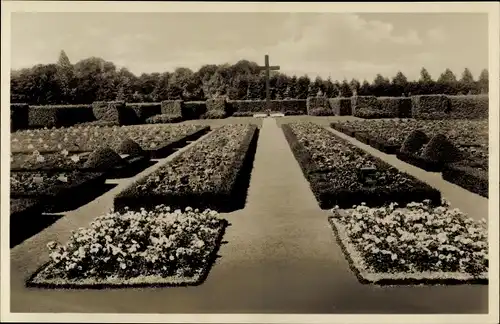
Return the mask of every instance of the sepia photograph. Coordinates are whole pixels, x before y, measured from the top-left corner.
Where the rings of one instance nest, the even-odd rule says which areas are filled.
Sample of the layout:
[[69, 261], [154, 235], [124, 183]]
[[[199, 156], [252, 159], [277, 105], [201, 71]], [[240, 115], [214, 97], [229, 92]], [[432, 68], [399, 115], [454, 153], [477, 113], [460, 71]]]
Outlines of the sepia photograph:
[[231, 317], [232, 322], [335, 322], [353, 322], [391, 321], [391, 315], [408, 315], [402, 322], [498, 323], [498, 120], [499, 102], [498, 3], [424, 4], [400, 4], [271, 3], [63, 2], [2, 1], [2, 320], [31, 321], [35, 320], [102, 321], [115, 313], [114, 321], [147, 321], [148, 315], [162, 315], [150, 321], [226, 322]]

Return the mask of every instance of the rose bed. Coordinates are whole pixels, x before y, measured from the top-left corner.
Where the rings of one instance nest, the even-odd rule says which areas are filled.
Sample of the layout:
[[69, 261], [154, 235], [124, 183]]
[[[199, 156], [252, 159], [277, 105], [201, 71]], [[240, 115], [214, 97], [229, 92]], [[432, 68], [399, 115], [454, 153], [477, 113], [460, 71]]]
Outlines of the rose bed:
[[360, 282], [380, 285], [443, 284], [488, 284], [488, 248], [487, 229], [484, 220], [479, 222], [471, 219], [456, 209], [450, 209], [447, 203], [437, 207], [431, 207], [427, 200], [422, 203], [410, 203], [404, 208], [397, 208], [397, 204], [391, 203], [390, 205], [378, 208], [370, 208], [362, 204], [347, 210], [333, 209], [333, 214], [328, 220], [343, 251]]
[[92, 289], [138, 287], [183, 286], [200, 284], [205, 280], [214, 261], [224, 233], [227, 221], [218, 217], [218, 212], [207, 210], [201, 212], [187, 207], [184, 212], [177, 210], [172, 212], [169, 207], [161, 205], [149, 211], [143, 210], [139, 212], [127, 211], [123, 213], [111, 212], [94, 220], [87, 229], [81, 228], [74, 233], [64, 247], [52, 241], [47, 244], [50, 251], [50, 260], [36, 271], [26, 282], [27, 287], [50, 288], [79, 288]]

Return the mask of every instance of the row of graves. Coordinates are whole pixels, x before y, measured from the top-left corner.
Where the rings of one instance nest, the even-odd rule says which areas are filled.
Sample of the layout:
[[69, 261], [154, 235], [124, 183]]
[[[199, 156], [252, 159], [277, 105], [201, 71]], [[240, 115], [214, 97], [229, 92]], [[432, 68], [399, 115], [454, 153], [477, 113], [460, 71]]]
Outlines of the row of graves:
[[[259, 135], [259, 128], [254, 125], [228, 124], [212, 130], [205, 126], [181, 124], [177, 125], [145, 125], [114, 127], [87, 126], [56, 129], [29, 130], [14, 132], [11, 136], [11, 233], [19, 232], [37, 211], [54, 212], [79, 207], [67, 205], [93, 192], [105, 179], [130, 176], [144, 169], [150, 161], [168, 156], [181, 146], [191, 145], [171, 159], [160, 160], [161, 166], [130, 184], [114, 197], [114, 209], [98, 217], [89, 226], [73, 233], [69, 241], [64, 245], [54, 242], [48, 244], [49, 261], [38, 269], [27, 281], [27, 286], [47, 288], [84, 288], [196, 285], [202, 283], [208, 275], [228, 223], [218, 212], [230, 212], [243, 207]], [[310, 122], [284, 124], [281, 128], [321, 208], [330, 210], [328, 221], [354, 272], [361, 282], [375, 284], [451, 283], [486, 284], [488, 280], [488, 245], [486, 220], [476, 221], [449, 205], [438, 190], [377, 158], [337, 135], [333, 130]]]

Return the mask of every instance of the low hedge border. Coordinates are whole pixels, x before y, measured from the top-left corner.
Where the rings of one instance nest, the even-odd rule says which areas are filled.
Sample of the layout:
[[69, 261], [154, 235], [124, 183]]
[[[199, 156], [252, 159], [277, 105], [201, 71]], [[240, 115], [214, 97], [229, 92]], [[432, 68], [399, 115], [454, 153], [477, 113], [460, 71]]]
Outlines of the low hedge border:
[[416, 285], [420, 284], [435, 285], [470, 284], [488, 284], [488, 279], [487, 275], [476, 277], [469, 274], [454, 272], [430, 272], [400, 273], [379, 273], [366, 271], [362, 263], [363, 258], [357, 250], [347, 235], [345, 229], [344, 225], [339, 222], [335, 216], [329, 216], [328, 221], [334, 233], [335, 238], [348, 262], [349, 266], [356, 276], [360, 283], [365, 284], [388, 285]]
[[67, 167], [67, 168], [56, 166], [36, 168], [11, 168], [11, 172], [21, 172], [38, 171], [57, 172], [80, 171], [82, 172], [103, 173], [105, 178], [112, 178], [114, 179], [127, 177], [134, 174], [138, 173], [138, 171], [142, 170], [149, 165], [150, 160], [148, 156], [126, 156], [123, 160], [123, 164], [119, 164], [111, 166], [105, 169], [87, 168], [79, 168], [77, 167], [73, 168]]
[[397, 117], [396, 113], [379, 110], [368, 108], [360, 108], [356, 110], [356, 114], [354, 116], [359, 118], [366, 119], [374, 119], [391, 118], [395, 118]]
[[[267, 105], [266, 100], [229, 100], [228, 104], [233, 112], [233, 116], [253, 116], [253, 114], [267, 112]], [[307, 115], [306, 99], [287, 99], [283, 100], [270, 100], [270, 110], [273, 111], [285, 113], [287, 115]]]
[[200, 275], [196, 275], [192, 277], [183, 277], [175, 276], [167, 277], [151, 276], [147, 277], [126, 279], [122, 281], [118, 280], [114, 281], [105, 280], [99, 281], [88, 280], [88, 282], [82, 282], [77, 280], [69, 281], [59, 281], [55, 280], [47, 281], [38, 278], [43, 272], [49, 269], [52, 261], [48, 261], [35, 271], [25, 282], [26, 287], [31, 288], [60, 289], [110, 289], [133, 288], [146, 287], [150, 288], [171, 287], [176, 287], [197, 286], [205, 282], [211, 269], [215, 263], [226, 229], [229, 224], [227, 220], [221, 218], [219, 226], [219, 232], [216, 239], [209, 256], [207, 264], [203, 267]]
[[400, 151], [400, 145], [389, 144], [385, 143], [382, 139], [376, 137], [374, 138], [370, 138], [369, 141], [369, 145], [374, 148], [384, 153], [391, 155], [398, 154], [396, 153]]
[[249, 182], [244, 178], [249, 178], [252, 166], [253, 159], [256, 149], [258, 134], [258, 128], [253, 124], [249, 131], [246, 135], [235, 159], [227, 170], [226, 174], [222, 175], [222, 186], [216, 190], [218, 191], [187, 194], [170, 194], [160, 195], [156, 194], [144, 195], [137, 194], [135, 191], [136, 186], [146, 179], [144, 178], [133, 184], [116, 196], [114, 200], [114, 207], [116, 211], [124, 211], [126, 206], [131, 210], [138, 210], [162, 204], [170, 206], [173, 208], [183, 208], [187, 206], [194, 208], [204, 209], [208, 208], [222, 212], [226, 212], [233, 211], [242, 207], [246, 203], [241, 199], [246, 197], [246, 191], [245, 184]]
[[30, 217], [33, 215], [37, 215], [42, 213], [45, 207], [45, 203], [42, 199], [38, 198], [24, 197], [26, 198], [10, 198], [10, 217], [11, 221], [15, 220], [17, 222], [21, 223], [25, 221], [31, 221]]
[[[405, 192], [392, 189], [370, 188], [367, 187], [360, 190], [349, 190], [341, 188], [330, 188], [328, 180], [331, 174], [316, 172], [314, 162], [306, 148], [299, 143], [295, 135], [289, 125], [285, 124], [282, 129], [293, 153], [310, 185], [311, 188], [319, 204], [321, 209], [327, 209], [337, 205], [343, 208], [349, 208], [354, 205], [358, 205], [363, 202], [368, 206], [380, 206], [387, 202], [396, 202], [401, 205], [415, 201], [422, 201], [429, 198], [433, 204], [441, 204], [441, 193], [427, 184], [407, 174], [404, 174], [415, 183], [411, 190], [403, 191]], [[377, 158], [375, 160], [379, 167], [386, 168], [395, 168]]]
[[205, 126], [205, 127], [195, 130], [190, 133], [186, 135], [180, 135], [176, 138], [170, 141], [163, 146], [155, 149], [149, 149], [145, 150], [146, 156], [152, 159], [159, 159], [164, 158], [173, 153], [177, 149], [186, 146], [188, 141], [192, 141], [196, 140], [210, 131], [210, 126]]
[[182, 121], [183, 121], [183, 117], [180, 115], [162, 114], [158, 114], [160, 115], [155, 115], [147, 118], [145, 121], [146, 124], [161, 124], [178, 123]]
[[447, 181], [459, 186], [471, 192], [479, 195], [486, 198], [489, 198], [489, 177], [488, 172], [480, 169], [467, 166], [459, 163], [453, 164], [448, 164], [443, 167], [442, 172], [442, 178]]
[[445, 164], [438, 161], [430, 160], [418, 155], [402, 151], [398, 151], [396, 154], [397, 158], [402, 161], [429, 172], [441, 172]]
[[45, 211], [50, 212], [56, 210], [60, 210], [72, 207], [76, 196], [79, 199], [83, 199], [92, 195], [96, 190], [96, 188], [100, 188], [104, 186], [106, 178], [105, 173], [101, 172], [96, 173], [92, 172], [80, 172], [80, 174], [84, 174], [88, 176], [86, 179], [82, 179], [74, 183], [63, 185], [65, 184], [57, 185], [59, 186], [48, 187], [42, 192], [33, 193], [21, 192], [10, 192], [11, 198], [38, 198], [45, 201], [47, 205]]
[[355, 132], [355, 138], [362, 143], [369, 145], [370, 136], [369, 132], [363, 131], [359, 132]]

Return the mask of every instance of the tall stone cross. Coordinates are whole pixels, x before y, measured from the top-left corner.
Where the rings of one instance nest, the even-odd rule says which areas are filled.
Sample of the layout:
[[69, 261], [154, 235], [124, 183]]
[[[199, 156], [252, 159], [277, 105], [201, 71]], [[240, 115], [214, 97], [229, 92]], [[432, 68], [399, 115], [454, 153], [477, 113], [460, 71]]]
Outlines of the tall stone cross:
[[270, 71], [273, 70], [278, 70], [281, 68], [278, 66], [270, 66], [269, 63], [269, 55], [265, 54], [265, 66], [261, 66], [260, 65], [259, 70], [265, 70], [266, 72], [266, 104], [268, 111], [270, 108]]

